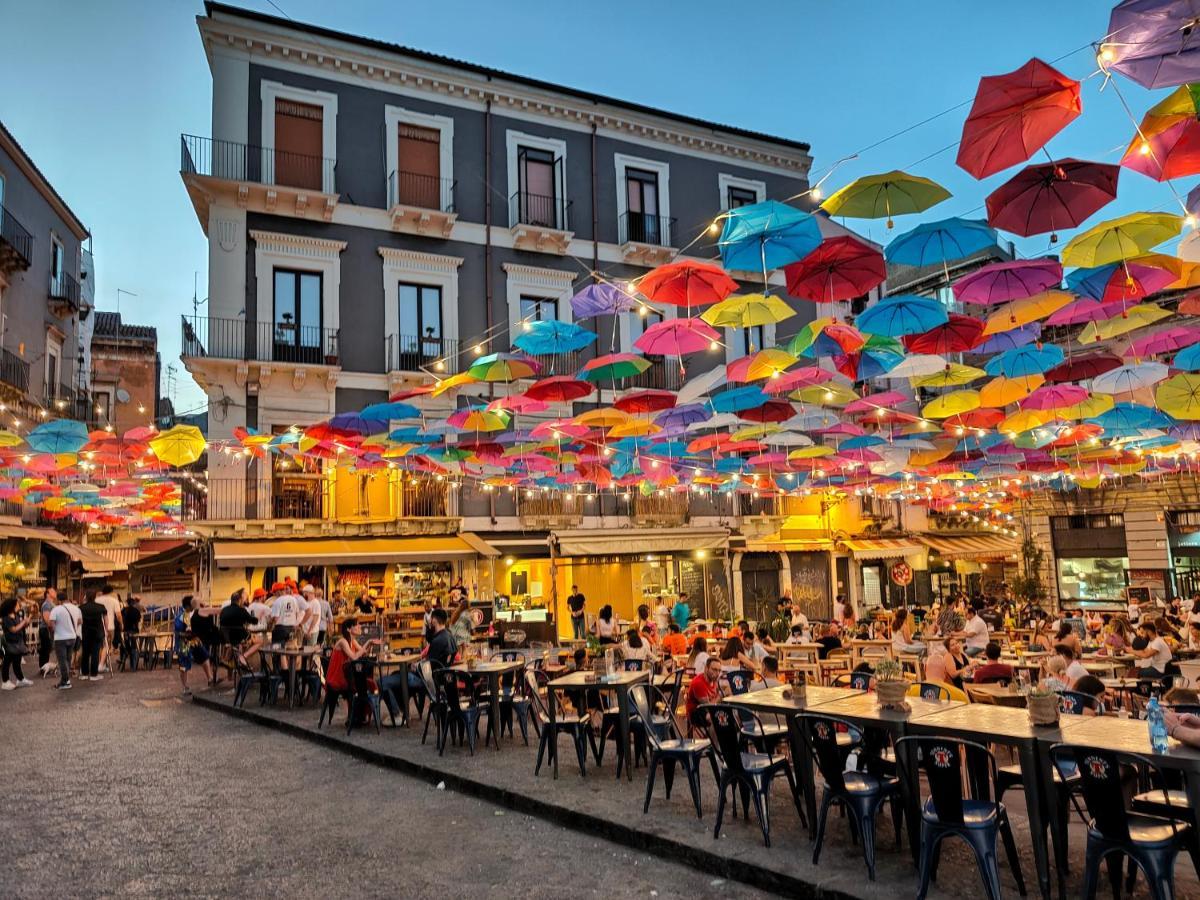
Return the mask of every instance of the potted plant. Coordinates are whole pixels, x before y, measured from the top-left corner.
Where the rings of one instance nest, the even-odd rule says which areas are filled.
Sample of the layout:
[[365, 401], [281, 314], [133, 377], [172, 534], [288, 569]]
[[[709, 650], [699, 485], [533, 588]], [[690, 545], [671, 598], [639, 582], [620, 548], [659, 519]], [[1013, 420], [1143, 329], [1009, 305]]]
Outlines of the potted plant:
[[882, 708], [905, 709], [904, 698], [908, 689], [909, 685], [903, 674], [902, 666], [898, 661], [891, 659], [882, 659], [875, 665], [876, 692]]
[[1043, 682], [1032, 687], [1027, 697], [1027, 707], [1030, 720], [1033, 725], [1050, 726], [1059, 724], [1059, 704], [1060, 698], [1058, 692]]

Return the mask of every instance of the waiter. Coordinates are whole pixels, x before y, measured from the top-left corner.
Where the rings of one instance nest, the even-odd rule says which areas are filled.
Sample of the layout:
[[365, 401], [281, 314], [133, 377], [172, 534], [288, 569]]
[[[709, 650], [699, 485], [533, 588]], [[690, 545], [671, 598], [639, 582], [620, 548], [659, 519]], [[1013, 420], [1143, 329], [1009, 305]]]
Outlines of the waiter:
[[586, 639], [585, 597], [579, 590], [578, 585], [572, 585], [572, 592], [567, 599], [573, 631], [573, 636], [577, 641]]

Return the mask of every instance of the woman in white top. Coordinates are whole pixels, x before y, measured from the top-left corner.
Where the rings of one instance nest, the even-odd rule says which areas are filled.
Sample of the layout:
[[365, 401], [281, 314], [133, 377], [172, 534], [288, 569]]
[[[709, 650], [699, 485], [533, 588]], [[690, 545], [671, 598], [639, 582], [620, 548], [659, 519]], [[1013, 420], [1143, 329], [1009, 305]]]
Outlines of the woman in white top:
[[601, 609], [598, 616], [593, 625], [593, 632], [601, 645], [613, 644], [617, 643], [618, 623], [613, 613], [612, 606], [606, 604]]
[[653, 657], [647, 643], [640, 635], [637, 628], [631, 628], [627, 631], [625, 640], [621, 645], [624, 659], [652, 660]]
[[739, 636], [732, 636], [727, 639], [721, 653], [722, 668], [726, 671], [737, 669], [746, 669], [756, 673], [760, 670], [761, 666], [752, 658], [747, 653]]
[[902, 607], [896, 610], [892, 622], [892, 646], [894, 651], [898, 653], [920, 653], [926, 650], [926, 644], [913, 640], [913, 624], [906, 608]]
[[695, 675], [703, 675], [705, 667], [710, 655], [707, 651], [707, 640], [701, 636], [694, 639], [687, 663], [687, 668], [692, 671]]

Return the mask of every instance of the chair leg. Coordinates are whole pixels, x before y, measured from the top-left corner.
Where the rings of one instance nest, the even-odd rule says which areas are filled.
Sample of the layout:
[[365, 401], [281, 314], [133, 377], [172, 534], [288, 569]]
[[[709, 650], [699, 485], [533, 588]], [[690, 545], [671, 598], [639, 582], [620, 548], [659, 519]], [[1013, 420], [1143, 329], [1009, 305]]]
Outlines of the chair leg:
[[1085, 857], [1085, 865], [1080, 896], [1087, 900], [1094, 900], [1097, 887], [1096, 883], [1100, 864], [1103, 855], [1098, 845], [1089, 839]]
[[895, 850], [900, 851], [902, 844], [902, 840], [904, 807], [900, 793], [893, 793], [889, 799], [891, 814], [895, 835]]
[[701, 784], [699, 766], [699, 761], [693, 758], [688, 760], [685, 764], [691, 794], [696, 810], [698, 819], [702, 817]]
[[826, 829], [828, 814], [834, 800], [834, 795], [830, 790], [826, 789], [823, 794], [821, 807], [818, 816], [812, 860], [814, 866], [818, 864]]
[[676, 760], [670, 756], [662, 760], [665, 791], [666, 799], [670, 799], [674, 778], [676, 764]]
[[1122, 862], [1124, 858], [1124, 854], [1119, 852], [1112, 852], [1105, 857], [1105, 862], [1113, 895], [1114, 900], [1120, 900], [1121, 896], [1122, 878]]
[[791, 768], [787, 767], [784, 771], [799, 819], [802, 826], [807, 828], [808, 824], [803, 802], [797, 781]]
[[934, 874], [935, 862], [940, 852], [940, 845], [944, 833], [939, 833], [935, 838], [932, 834], [932, 830], [927, 823], [922, 822], [920, 843], [919, 868], [920, 883], [916, 896], [917, 900], [925, 900]]
[[1014, 838], [1006, 810], [1002, 810], [999, 821], [999, 829], [1001, 838], [1003, 842], [1007, 859], [1017, 884], [1020, 895], [1025, 897], [1026, 887]]
[[528, 710], [523, 706], [513, 706], [516, 713], [518, 723], [522, 734], [523, 742], [525, 746], [529, 746], [528, 733]]
[[587, 748], [582, 730], [575, 734], [575, 746], [581, 777], [586, 777], [586, 766]]
[[736, 787], [727, 779], [722, 777], [718, 783], [718, 788], [719, 794], [714, 831], [714, 839], [719, 838], [723, 819], [726, 801], [726, 794], [727, 790], [736, 790]]
[[542, 764], [544, 756], [550, 736], [550, 729], [544, 729], [540, 737], [538, 746], [537, 757], [535, 767], [535, 777], [539, 774]]
[[[660, 760], [658, 753], [656, 752], [651, 755], [648, 768], [647, 783], [644, 805], [644, 814], [648, 812], [653, 790], [658, 764]], [[663, 758], [664, 776], [667, 763]]]
[[990, 900], [1001, 900], [998, 865], [995, 852], [995, 836], [978, 829], [968, 829], [969, 841], [975, 854], [983, 883], [986, 897]]
[[751, 791], [756, 813], [759, 819], [766, 847], [770, 847], [769, 794], [769, 782], [760, 790], [756, 788]]
[[868, 869], [868, 877], [871, 882], [875, 881], [875, 859], [876, 855], [875, 836], [875, 811], [876, 807], [874, 804], [866, 810], [860, 810], [850, 807], [851, 816], [858, 819], [858, 825], [862, 838], [863, 857]]

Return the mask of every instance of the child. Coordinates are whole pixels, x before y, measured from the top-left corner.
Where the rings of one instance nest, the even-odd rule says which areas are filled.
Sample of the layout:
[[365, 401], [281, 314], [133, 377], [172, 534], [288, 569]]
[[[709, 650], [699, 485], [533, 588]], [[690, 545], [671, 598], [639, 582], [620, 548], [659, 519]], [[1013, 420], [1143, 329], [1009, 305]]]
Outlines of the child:
[[791, 627], [790, 635], [785, 643], [790, 644], [799, 644], [804, 643], [803, 626], [799, 624], [796, 624]]

